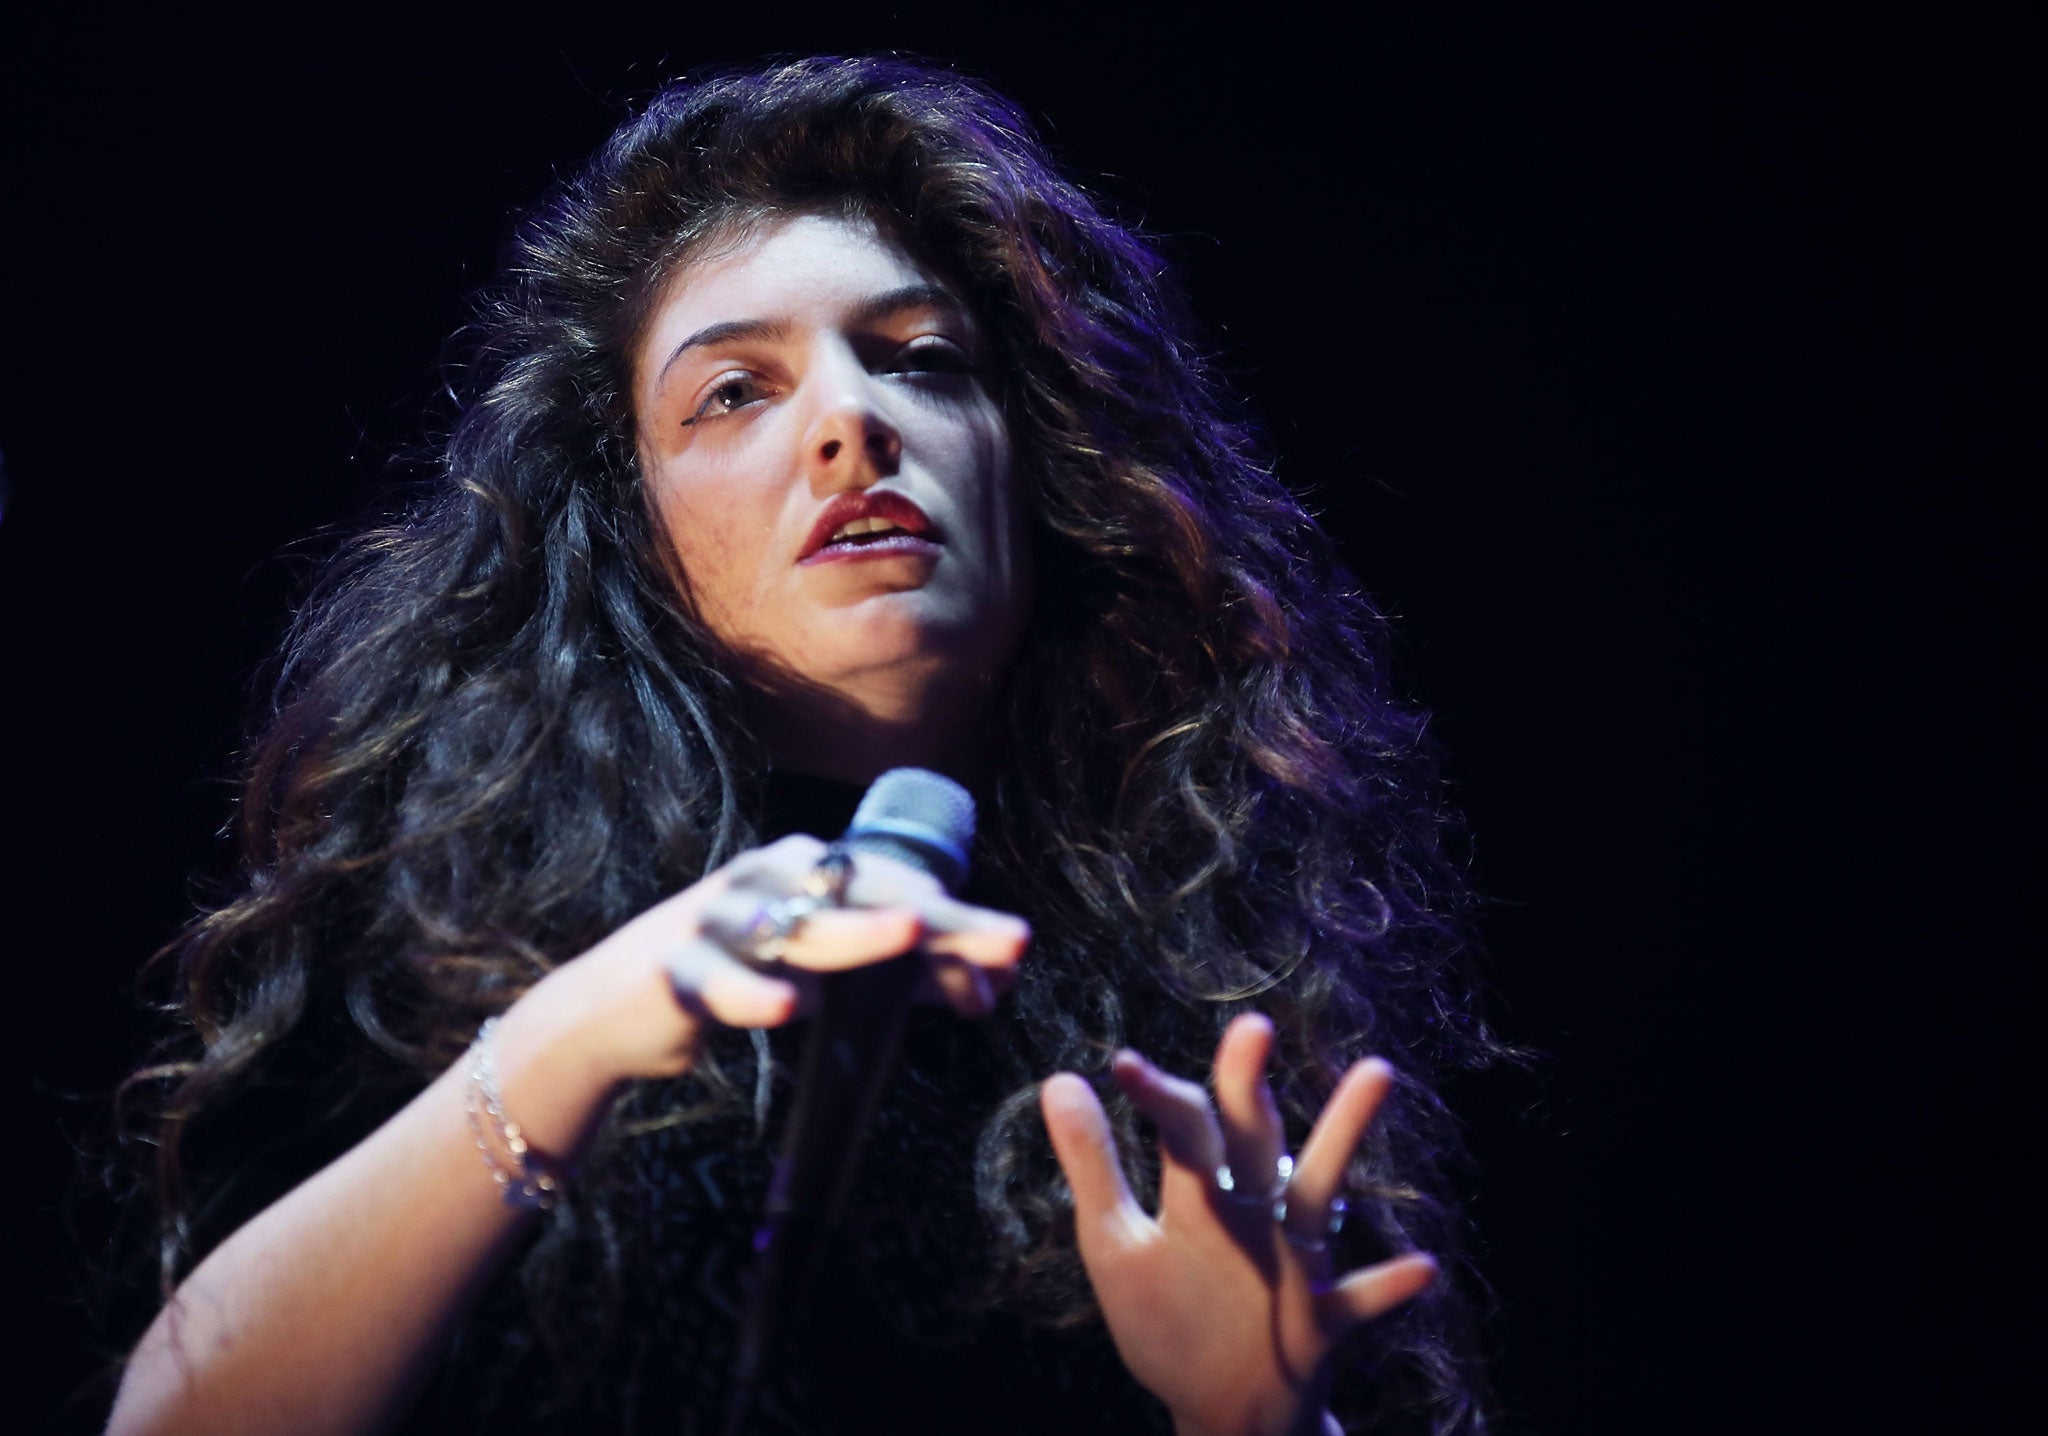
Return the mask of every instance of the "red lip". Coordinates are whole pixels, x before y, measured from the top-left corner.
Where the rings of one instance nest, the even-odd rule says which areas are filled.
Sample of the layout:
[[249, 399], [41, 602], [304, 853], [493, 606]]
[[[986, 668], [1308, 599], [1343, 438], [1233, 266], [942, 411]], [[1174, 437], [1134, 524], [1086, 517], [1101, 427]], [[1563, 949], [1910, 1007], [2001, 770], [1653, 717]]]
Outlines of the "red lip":
[[828, 503], [811, 531], [797, 559], [800, 564], [809, 560], [824, 550], [833, 533], [846, 523], [865, 518], [879, 518], [895, 525], [912, 537], [935, 543], [942, 540], [929, 519], [915, 503], [898, 493], [880, 489], [842, 491]]

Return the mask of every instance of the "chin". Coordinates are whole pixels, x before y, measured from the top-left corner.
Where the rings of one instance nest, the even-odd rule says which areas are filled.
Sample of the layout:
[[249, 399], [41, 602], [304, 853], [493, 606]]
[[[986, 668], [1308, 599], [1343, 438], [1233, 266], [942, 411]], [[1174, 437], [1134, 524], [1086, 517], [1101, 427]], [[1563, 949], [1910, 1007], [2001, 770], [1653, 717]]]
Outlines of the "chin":
[[1001, 645], [998, 634], [974, 623], [933, 621], [930, 615], [918, 616], [900, 613], [845, 626], [830, 634], [814, 634], [798, 671], [829, 687], [850, 689], [898, 686], [907, 694], [945, 680], [948, 676], [976, 678], [990, 668], [990, 654]]
[[973, 649], [977, 632], [988, 627], [983, 615], [966, 603], [945, 600], [924, 589], [878, 595], [834, 614], [830, 623], [819, 625], [848, 656], [871, 655], [907, 660], [921, 653], [946, 653]]

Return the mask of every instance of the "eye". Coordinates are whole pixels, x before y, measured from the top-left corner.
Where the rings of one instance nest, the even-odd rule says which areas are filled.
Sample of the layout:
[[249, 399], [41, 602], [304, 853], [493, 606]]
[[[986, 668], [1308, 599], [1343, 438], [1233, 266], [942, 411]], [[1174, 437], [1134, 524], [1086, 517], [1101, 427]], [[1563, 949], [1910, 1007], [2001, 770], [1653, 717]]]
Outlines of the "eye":
[[900, 350], [888, 366], [888, 372], [908, 374], [964, 375], [974, 373], [974, 361], [967, 351], [954, 341], [938, 335], [928, 335], [915, 340]]
[[722, 417], [758, 401], [763, 397], [762, 386], [756, 376], [746, 372], [735, 372], [721, 378], [707, 391], [703, 400], [691, 416], [681, 421], [683, 426], [695, 425], [704, 420]]

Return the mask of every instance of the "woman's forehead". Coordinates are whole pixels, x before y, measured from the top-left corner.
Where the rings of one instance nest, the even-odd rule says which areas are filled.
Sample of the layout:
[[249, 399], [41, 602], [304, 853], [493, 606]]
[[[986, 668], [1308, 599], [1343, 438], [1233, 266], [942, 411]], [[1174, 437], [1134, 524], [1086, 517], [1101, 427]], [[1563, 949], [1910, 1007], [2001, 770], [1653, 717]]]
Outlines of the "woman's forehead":
[[[808, 304], [836, 304], [874, 288], [892, 288], [914, 282], [940, 283], [906, 248], [865, 216], [807, 213], [757, 217], [684, 261], [665, 284], [657, 306], [663, 318], [675, 313], [711, 321], [739, 317], [772, 317], [759, 309], [763, 304], [793, 311]], [[708, 312], [737, 307], [750, 309], [747, 315]]]

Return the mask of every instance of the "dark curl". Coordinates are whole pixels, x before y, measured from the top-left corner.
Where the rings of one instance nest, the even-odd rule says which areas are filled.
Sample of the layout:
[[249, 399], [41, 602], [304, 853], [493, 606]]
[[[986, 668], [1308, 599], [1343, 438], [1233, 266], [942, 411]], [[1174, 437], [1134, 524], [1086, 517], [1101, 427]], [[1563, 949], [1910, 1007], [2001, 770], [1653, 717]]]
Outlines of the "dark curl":
[[[525, 224], [477, 326], [473, 386], [437, 478], [408, 513], [340, 554], [294, 624], [270, 725], [255, 749], [241, 810], [246, 886], [174, 943], [187, 1048], [132, 1080], [129, 1095], [151, 1113], [166, 1290], [213, 1241], [282, 1183], [396, 1106], [456, 1057], [482, 1019], [635, 914], [756, 841], [756, 752], [729, 667], [691, 612], [641, 484], [630, 401], [631, 355], [663, 282], [698, 245], [758, 218], [820, 209], [874, 219], [963, 289], [988, 332], [1035, 535], [1037, 609], [1006, 687], [985, 863], [989, 890], [1032, 919], [1039, 939], [995, 1038], [1011, 1090], [980, 1131], [975, 1178], [998, 1300], [1045, 1323], [1087, 1320], [1092, 1302], [1072, 1244], [1071, 1205], [1035, 1111], [1035, 1081], [1058, 1067], [1096, 1073], [1123, 1043], [1183, 1072], [1205, 1072], [1222, 1025], [1254, 1005], [1278, 1024], [1277, 1091], [1296, 1142], [1349, 1062], [1385, 1053], [1403, 1075], [1352, 1174], [1358, 1259], [1416, 1247], [1456, 1254], [1458, 1130], [1438, 1094], [1443, 1077], [1499, 1056], [1462, 976], [1469, 903], [1421, 713], [1397, 699], [1383, 666], [1386, 629], [1295, 498], [1272, 475], [1147, 244], [1059, 173], [1014, 107], [956, 74], [888, 59], [813, 59], [666, 88]], [[1484, 1430], [1466, 1283], [1454, 1279], [1356, 1339], [1357, 1414], [1392, 1429]], [[688, 1079], [692, 1118], [744, 1112], [744, 1044]], [[288, 1101], [289, 1130], [322, 1132], [317, 1152], [282, 1139], [250, 1157], [247, 1124], [220, 1115]], [[573, 1211], [616, 1274], [631, 1224]], [[1132, 1110], [1110, 1102], [1124, 1152], [1145, 1150]], [[525, 1258], [529, 1289], [548, 1281], [546, 1239]], [[333, 1122], [306, 1120], [307, 1091]]]

